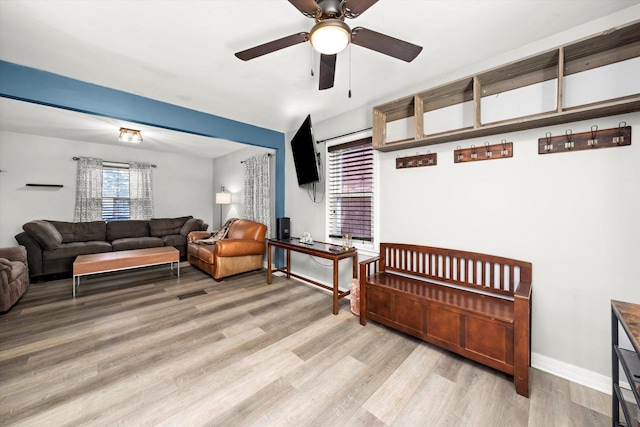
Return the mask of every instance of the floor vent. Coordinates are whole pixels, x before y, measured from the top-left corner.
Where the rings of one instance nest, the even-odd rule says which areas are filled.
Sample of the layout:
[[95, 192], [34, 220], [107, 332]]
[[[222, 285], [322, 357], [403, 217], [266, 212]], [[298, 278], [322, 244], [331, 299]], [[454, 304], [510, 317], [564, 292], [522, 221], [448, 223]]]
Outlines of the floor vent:
[[203, 290], [198, 290], [200, 291], [197, 291], [185, 294], [179, 295], [178, 296], [179, 299], [182, 300], [192, 297], [201, 295], [205, 295], [207, 293]]

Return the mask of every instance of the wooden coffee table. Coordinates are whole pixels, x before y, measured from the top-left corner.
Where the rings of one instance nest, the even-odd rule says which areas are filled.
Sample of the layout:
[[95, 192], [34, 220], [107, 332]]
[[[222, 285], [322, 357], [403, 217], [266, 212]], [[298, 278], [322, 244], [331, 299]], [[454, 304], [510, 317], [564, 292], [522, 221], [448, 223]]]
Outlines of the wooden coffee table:
[[177, 263], [177, 277], [180, 276], [179, 250], [174, 247], [160, 247], [93, 254], [79, 255], [73, 263], [73, 296], [75, 299], [76, 291], [80, 284], [80, 277], [85, 275], [117, 271], [149, 266], [165, 264], [170, 264], [171, 271], [174, 272], [174, 263]]

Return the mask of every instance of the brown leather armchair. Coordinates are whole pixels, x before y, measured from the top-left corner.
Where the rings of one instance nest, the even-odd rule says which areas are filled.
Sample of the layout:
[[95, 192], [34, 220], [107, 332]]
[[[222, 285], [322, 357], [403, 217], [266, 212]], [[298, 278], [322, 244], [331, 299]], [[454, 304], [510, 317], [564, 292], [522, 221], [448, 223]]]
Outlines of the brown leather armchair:
[[6, 311], [13, 306], [26, 291], [30, 283], [28, 266], [27, 261], [27, 253], [24, 246], [17, 246], [15, 247], [0, 248], [0, 312]]
[[213, 276], [216, 281], [220, 281], [225, 277], [262, 268], [265, 249], [265, 236], [267, 229], [266, 225], [246, 219], [239, 219], [232, 223], [225, 238], [217, 241], [215, 245], [201, 244], [194, 243], [194, 240], [206, 239], [213, 234], [205, 231], [193, 231], [187, 237], [188, 244], [187, 253], [187, 259], [190, 264]]

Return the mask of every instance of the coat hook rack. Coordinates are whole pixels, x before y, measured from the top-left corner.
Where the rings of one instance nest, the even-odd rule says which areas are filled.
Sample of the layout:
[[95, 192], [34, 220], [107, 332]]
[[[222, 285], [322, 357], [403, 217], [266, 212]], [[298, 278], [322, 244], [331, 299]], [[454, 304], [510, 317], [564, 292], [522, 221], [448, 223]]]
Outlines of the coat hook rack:
[[400, 169], [418, 167], [433, 166], [437, 165], [437, 153], [432, 153], [428, 150], [427, 154], [416, 153], [416, 155], [396, 158], [396, 169]]
[[498, 144], [491, 144], [487, 141], [481, 149], [472, 144], [469, 148], [463, 149], [458, 145], [454, 151], [454, 163], [460, 163], [472, 161], [476, 161], [497, 159], [513, 157], [513, 143], [504, 139]]
[[551, 136], [553, 135], [548, 131], [543, 138], [538, 139], [538, 150], [539, 154], [547, 154], [574, 151], [589, 150], [601, 148], [608, 148], [629, 145], [631, 145], [631, 126], [627, 126], [625, 121], [619, 123], [618, 127], [601, 130], [599, 130], [597, 125], [591, 126], [590, 131], [574, 134], [571, 129], [566, 130], [564, 135]]

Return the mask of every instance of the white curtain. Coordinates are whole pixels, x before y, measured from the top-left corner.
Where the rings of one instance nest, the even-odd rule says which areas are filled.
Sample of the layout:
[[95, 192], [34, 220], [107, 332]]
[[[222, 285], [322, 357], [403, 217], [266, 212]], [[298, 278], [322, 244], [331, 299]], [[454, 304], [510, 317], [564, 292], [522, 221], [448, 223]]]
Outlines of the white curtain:
[[152, 165], [148, 163], [136, 162], [129, 162], [129, 186], [130, 208], [130, 219], [146, 220], [153, 217], [153, 199], [152, 176]]
[[270, 237], [270, 229], [271, 219], [270, 214], [271, 210], [270, 193], [270, 156], [267, 153], [246, 159], [244, 165], [244, 217], [267, 225], [267, 237]]
[[74, 214], [74, 221], [79, 222], [98, 221], [102, 219], [102, 189], [103, 177], [102, 166], [103, 162], [102, 159], [97, 158], [79, 157], [78, 162], [76, 189], [76, 200]]

